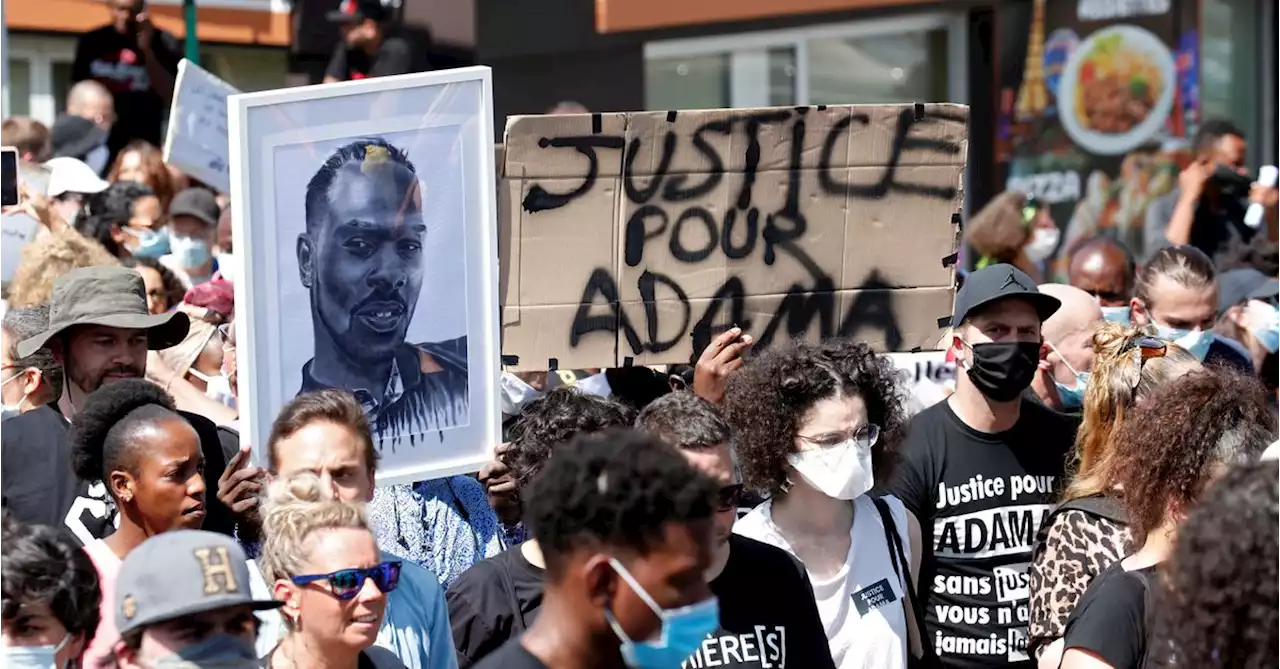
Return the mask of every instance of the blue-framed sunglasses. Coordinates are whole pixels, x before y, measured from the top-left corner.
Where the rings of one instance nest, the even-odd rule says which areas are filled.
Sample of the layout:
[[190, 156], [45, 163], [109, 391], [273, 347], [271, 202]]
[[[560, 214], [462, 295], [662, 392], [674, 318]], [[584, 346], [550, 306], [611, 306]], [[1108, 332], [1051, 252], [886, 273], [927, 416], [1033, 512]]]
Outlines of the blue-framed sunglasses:
[[329, 591], [340, 600], [351, 600], [362, 588], [366, 578], [372, 579], [377, 588], [384, 594], [389, 593], [397, 587], [401, 571], [402, 561], [386, 562], [370, 568], [356, 568], [341, 570], [326, 574], [292, 576], [292, 582], [297, 585], [304, 585], [327, 579]]

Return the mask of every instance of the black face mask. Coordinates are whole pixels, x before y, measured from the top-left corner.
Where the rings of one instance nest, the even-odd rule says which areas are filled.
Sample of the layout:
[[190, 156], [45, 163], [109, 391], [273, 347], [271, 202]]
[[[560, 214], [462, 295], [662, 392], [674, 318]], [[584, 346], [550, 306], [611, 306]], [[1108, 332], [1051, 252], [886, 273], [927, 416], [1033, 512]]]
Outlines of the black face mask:
[[981, 393], [993, 401], [1008, 402], [1017, 398], [1031, 383], [1038, 367], [1040, 344], [1036, 342], [989, 342], [969, 345], [972, 355], [967, 375]]

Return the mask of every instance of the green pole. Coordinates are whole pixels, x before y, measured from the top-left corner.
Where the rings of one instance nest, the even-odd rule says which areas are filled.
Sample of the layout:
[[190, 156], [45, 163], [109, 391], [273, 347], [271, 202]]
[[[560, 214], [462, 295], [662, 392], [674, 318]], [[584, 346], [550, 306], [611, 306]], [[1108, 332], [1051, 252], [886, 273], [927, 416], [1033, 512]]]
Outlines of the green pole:
[[184, 52], [185, 57], [194, 64], [198, 65], [200, 61], [199, 54], [199, 42], [197, 34], [197, 13], [195, 0], [183, 0], [184, 19], [185, 25]]

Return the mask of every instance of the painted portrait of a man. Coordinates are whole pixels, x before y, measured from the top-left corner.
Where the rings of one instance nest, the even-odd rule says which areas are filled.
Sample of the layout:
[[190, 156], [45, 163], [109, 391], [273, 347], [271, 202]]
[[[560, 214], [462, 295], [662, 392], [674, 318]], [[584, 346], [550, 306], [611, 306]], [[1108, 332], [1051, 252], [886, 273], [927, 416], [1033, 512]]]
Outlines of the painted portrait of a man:
[[378, 137], [355, 140], [336, 149], [308, 182], [305, 195], [305, 231], [297, 237], [296, 252], [301, 283], [309, 292], [315, 356], [303, 366], [301, 392], [334, 387], [352, 392], [363, 405], [381, 449], [411, 445], [429, 433], [469, 424], [469, 393], [466, 336], [435, 342], [410, 341], [409, 335], [414, 318], [431, 319], [430, 305], [419, 305], [425, 270], [424, 243], [430, 232], [423, 214], [423, 189], [416, 170], [404, 151]]

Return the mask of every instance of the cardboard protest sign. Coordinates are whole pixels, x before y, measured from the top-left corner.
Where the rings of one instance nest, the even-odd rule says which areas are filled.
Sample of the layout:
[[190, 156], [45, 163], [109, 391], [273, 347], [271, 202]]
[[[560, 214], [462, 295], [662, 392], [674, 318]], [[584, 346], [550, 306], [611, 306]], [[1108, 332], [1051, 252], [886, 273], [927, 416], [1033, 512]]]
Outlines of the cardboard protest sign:
[[934, 347], [941, 333], [938, 318], [950, 315], [954, 298], [954, 254], [957, 247], [967, 145], [967, 106], [931, 105], [843, 106], [515, 117], [508, 120], [499, 208], [500, 256], [504, 363], [515, 369], [578, 368], [686, 362], [716, 334], [736, 325], [753, 335], [762, 347], [792, 338], [856, 337], [889, 352]]
[[32, 241], [36, 238], [40, 229], [40, 223], [26, 213], [17, 212], [0, 215], [0, 281], [7, 282], [11, 280], [16, 269], [21, 260], [22, 250]]
[[229, 145], [227, 117], [227, 97], [240, 92], [229, 84], [184, 58], [179, 64], [163, 153], [165, 162], [173, 165], [187, 174], [225, 193], [230, 191]]

